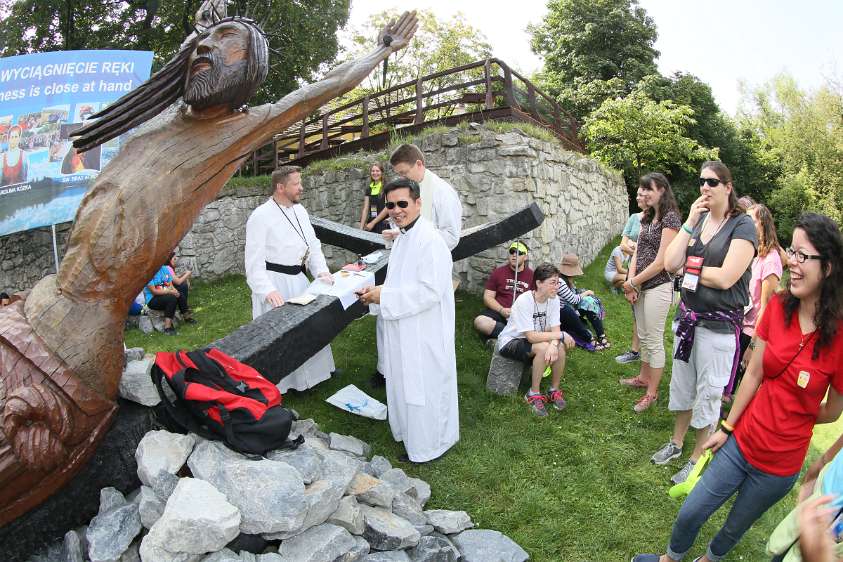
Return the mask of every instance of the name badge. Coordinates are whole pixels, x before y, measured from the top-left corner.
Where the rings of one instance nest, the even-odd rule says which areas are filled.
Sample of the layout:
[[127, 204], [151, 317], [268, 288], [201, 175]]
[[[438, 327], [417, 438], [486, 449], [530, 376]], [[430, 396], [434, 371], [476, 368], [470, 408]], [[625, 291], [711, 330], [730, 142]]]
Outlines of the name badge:
[[797, 381], [797, 385], [801, 388], [806, 388], [810, 380], [810, 373], [806, 371], [800, 371], [798, 377]]
[[370, 216], [371, 218], [375, 218], [379, 215], [378, 214], [377, 208], [371, 208], [370, 211]]
[[695, 292], [698, 286], [700, 276], [704, 258], [700, 256], [688, 256], [686, 260], [685, 269], [685, 273], [683, 278], [682, 287], [683, 288], [691, 292]]

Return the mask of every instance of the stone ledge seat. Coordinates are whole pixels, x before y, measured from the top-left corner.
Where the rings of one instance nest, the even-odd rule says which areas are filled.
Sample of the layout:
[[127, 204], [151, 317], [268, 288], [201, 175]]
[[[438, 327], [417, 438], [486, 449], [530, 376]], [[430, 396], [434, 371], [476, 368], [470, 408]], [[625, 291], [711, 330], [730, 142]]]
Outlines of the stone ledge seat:
[[488, 372], [486, 386], [487, 390], [495, 394], [502, 395], [513, 395], [518, 393], [519, 386], [523, 377], [524, 371], [529, 369], [529, 365], [504, 357], [500, 355], [495, 345]]

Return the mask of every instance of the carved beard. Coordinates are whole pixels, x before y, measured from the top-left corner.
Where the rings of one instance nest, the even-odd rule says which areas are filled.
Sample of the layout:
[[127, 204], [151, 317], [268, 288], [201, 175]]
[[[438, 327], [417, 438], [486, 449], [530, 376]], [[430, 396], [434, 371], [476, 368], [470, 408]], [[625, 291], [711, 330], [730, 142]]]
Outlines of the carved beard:
[[209, 68], [193, 76], [188, 75], [187, 82], [183, 98], [185, 102], [195, 109], [203, 109], [218, 105], [229, 105], [247, 85], [245, 77], [247, 61], [241, 60], [230, 65], [226, 65], [219, 54], [214, 51], [195, 60], [207, 60], [210, 64]]

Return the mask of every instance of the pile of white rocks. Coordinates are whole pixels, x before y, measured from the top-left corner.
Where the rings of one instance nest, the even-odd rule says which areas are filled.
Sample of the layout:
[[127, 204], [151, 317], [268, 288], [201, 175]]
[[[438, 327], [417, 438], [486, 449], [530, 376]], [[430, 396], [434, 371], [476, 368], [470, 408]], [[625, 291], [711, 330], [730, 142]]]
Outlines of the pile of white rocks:
[[522, 562], [530, 558], [520, 546], [497, 531], [476, 529], [465, 511], [424, 510], [432, 491], [426, 482], [409, 476], [380, 455], [369, 459], [370, 446], [354, 437], [322, 432], [313, 420], [295, 421], [291, 437], [304, 436], [304, 442], [298, 449], [272, 451], [263, 458], [248, 458], [225, 447], [222, 443], [195, 436], [153, 430], [145, 435], [135, 453], [142, 487], [127, 497], [113, 488], [102, 489], [99, 513], [86, 528], [68, 532], [62, 545], [54, 547], [55, 559], [71, 562], [374, 562]]

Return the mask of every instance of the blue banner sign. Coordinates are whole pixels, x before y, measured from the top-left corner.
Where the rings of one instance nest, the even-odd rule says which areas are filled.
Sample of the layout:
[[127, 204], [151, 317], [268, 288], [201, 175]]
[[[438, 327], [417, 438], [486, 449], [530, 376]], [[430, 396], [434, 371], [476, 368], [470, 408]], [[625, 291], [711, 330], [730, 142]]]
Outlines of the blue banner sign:
[[79, 153], [73, 148], [69, 135], [81, 126], [84, 120], [149, 79], [153, 53], [144, 51], [92, 50], [54, 52], [0, 58], [0, 236], [72, 220], [82, 198], [101, 169], [114, 157], [119, 147], [119, 139], [115, 139], [87, 152]]

